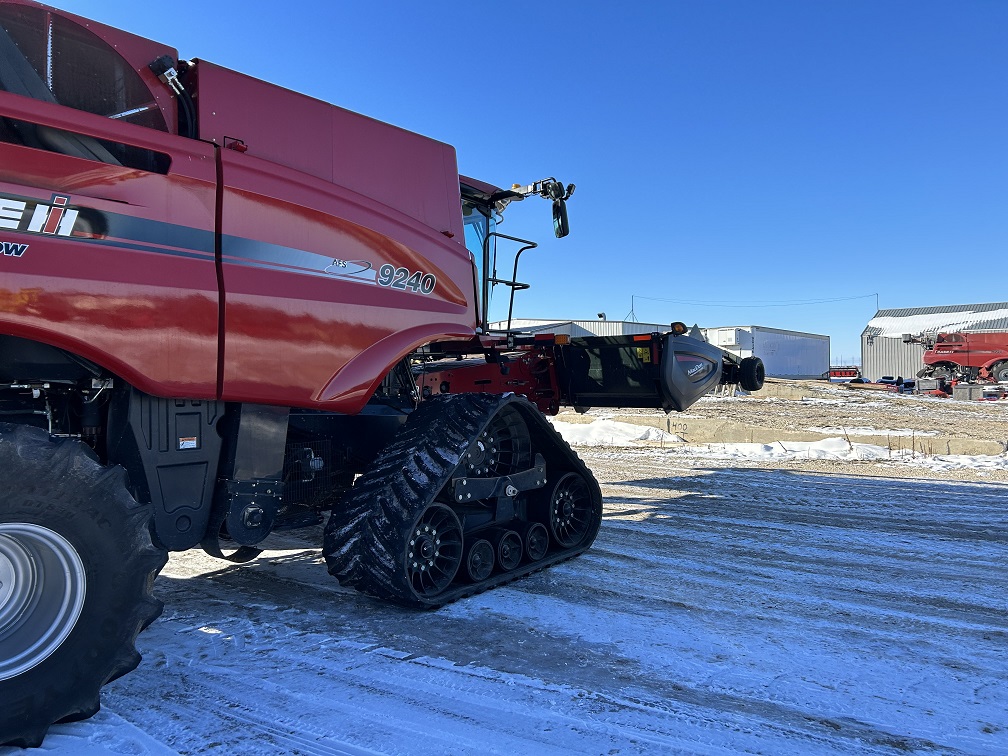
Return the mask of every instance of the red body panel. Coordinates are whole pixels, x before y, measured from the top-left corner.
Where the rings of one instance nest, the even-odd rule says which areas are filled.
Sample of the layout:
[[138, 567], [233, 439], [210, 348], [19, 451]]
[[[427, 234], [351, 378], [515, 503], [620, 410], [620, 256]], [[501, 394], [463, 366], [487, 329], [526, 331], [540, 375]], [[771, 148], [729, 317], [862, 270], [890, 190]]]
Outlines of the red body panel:
[[399, 214], [415, 219], [437, 233], [447, 234], [462, 245], [463, 232], [455, 149], [446, 144], [204, 61], [200, 61], [195, 68], [200, 138], [223, 146], [230, 140], [241, 140], [246, 155], [307, 174], [338, 186], [357, 197], [370, 199], [372, 209], [379, 207], [393, 224]]
[[[225, 186], [222, 217], [223, 280], [226, 293], [223, 399], [314, 406], [320, 404], [339, 411], [357, 412], [388, 369], [405, 355], [424, 344], [443, 338], [464, 338], [474, 335], [475, 314], [472, 302], [473, 270], [467, 249], [407, 217], [394, 218], [386, 208], [329, 183], [244, 155], [225, 150], [222, 155]], [[382, 264], [435, 277], [437, 283], [429, 294], [377, 285]]]
[[[154, 395], [243, 401], [358, 412], [391, 366], [419, 347], [438, 340], [473, 338], [477, 323], [472, 259], [464, 244], [455, 150], [441, 143], [201, 61], [185, 78], [196, 94], [203, 142], [0, 91], [0, 116], [161, 153], [171, 160], [166, 172], [134, 169], [0, 140], [0, 216], [1, 242], [28, 244], [25, 254], [0, 256], [0, 332], [42, 341], [82, 355]], [[162, 102], [168, 91], [145, 66], [166, 48], [110, 28], [93, 25], [108, 45], [125, 51]], [[65, 203], [77, 219], [71, 232], [55, 235], [60, 213], [31, 233], [28, 213], [41, 203]], [[241, 151], [227, 148], [242, 139]]]
[[[0, 231], [0, 241], [29, 244], [22, 256], [0, 256], [0, 329], [4, 333], [34, 339], [72, 351], [115, 372], [148, 393], [206, 398], [216, 395], [218, 295], [213, 245], [216, 183], [213, 146], [0, 92], [0, 114], [87, 134], [97, 134], [171, 155], [171, 167], [165, 176], [0, 142], [0, 196], [10, 203], [26, 202], [25, 216], [14, 229], [12, 217]], [[79, 214], [69, 237], [26, 231], [31, 205], [52, 203], [54, 194], [64, 195]]]

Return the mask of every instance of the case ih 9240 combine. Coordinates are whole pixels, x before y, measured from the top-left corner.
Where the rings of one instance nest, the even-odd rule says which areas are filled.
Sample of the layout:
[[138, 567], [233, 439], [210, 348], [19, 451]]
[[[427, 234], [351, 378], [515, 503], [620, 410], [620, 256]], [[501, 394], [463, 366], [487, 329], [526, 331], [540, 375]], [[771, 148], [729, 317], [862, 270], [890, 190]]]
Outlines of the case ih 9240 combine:
[[601, 520], [601, 490], [589, 471], [543, 417], [561, 406], [650, 406], [681, 411], [720, 382], [760, 388], [763, 366], [755, 357], [739, 362], [675, 324], [669, 333], [619, 338], [569, 339], [488, 331], [488, 301], [495, 286], [512, 293], [526, 285], [497, 277], [497, 242], [534, 247], [496, 231], [506, 205], [535, 194], [552, 200], [556, 235], [567, 234], [566, 188], [552, 179], [505, 191], [458, 175], [452, 147], [201, 61], [180, 61], [172, 48], [24, 0], [0, 0], [0, 617], [0, 743], [38, 744], [51, 722], [95, 713], [102, 684], [136, 667], [135, 635], [161, 612], [150, 588], [169, 551], [201, 546], [218, 557], [247, 561], [274, 528], [316, 525], [327, 515], [323, 551], [329, 570], [341, 583], [401, 605], [430, 607], [506, 582], [581, 552], [593, 542]]
[[931, 333], [918, 335], [908, 334], [903, 335], [903, 343], [920, 343], [925, 349], [922, 359], [925, 365], [916, 375], [921, 378], [936, 378], [944, 381], [957, 380], [974, 381], [978, 379], [1008, 382], [1008, 333], [1001, 331]]

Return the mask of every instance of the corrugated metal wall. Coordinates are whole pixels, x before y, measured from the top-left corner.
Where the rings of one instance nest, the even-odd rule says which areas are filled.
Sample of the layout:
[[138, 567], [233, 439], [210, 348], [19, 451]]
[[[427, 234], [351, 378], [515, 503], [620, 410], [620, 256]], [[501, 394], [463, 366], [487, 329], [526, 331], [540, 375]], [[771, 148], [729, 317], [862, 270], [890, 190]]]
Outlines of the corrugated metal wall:
[[884, 376], [915, 378], [917, 371], [923, 367], [923, 347], [919, 344], [904, 344], [901, 338], [869, 335], [861, 337], [862, 365], [862, 375], [866, 380], [875, 381]]

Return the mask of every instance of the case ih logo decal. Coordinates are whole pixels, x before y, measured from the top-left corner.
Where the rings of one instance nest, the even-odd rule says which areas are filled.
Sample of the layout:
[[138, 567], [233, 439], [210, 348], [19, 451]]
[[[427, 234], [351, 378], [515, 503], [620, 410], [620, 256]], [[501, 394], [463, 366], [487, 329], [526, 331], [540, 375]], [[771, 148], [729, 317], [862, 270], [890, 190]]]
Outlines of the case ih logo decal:
[[[5, 229], [60, 236], [70, 236], [78, 216], [78, 210], [69, 207], [70, 196], [54, 194], [50, 204], [36, 203], [0, 196], [0, 229]], [[3, 243], [4, 255], [20, 256], [28, 245]], [[23, 247], [19, 253], [7, 251], [17, 247]]]

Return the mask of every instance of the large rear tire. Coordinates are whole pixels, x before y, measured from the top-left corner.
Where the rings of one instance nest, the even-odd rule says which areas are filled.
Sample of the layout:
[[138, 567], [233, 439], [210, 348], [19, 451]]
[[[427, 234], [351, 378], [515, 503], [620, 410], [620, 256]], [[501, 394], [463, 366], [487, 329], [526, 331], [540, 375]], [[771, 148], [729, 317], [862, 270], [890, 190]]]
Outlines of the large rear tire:
[[990, 372], [996, 382], [1008, 382], [1008, 361], [1004, 361], [996, 364], [991, 368]]
[[135, 668], [141, 660], [135, 646], [135, 637], [159, 615], [163, 605], [150, 594], [154, 579], [167, 560], [166, 552], [152, 546], [149, 528], [149, 509], [136, 503], [126, 489], [123, 469], [102, 467], [88, 448], [76, 441], [52, 441], [42, 429], [2, 423], [0, 427], [0, 468], [3, 478], [0, 493], [0, 702], [0, 745], [37, 747], [53, 722], [87, 718], [99, 710], [99, 688]]

